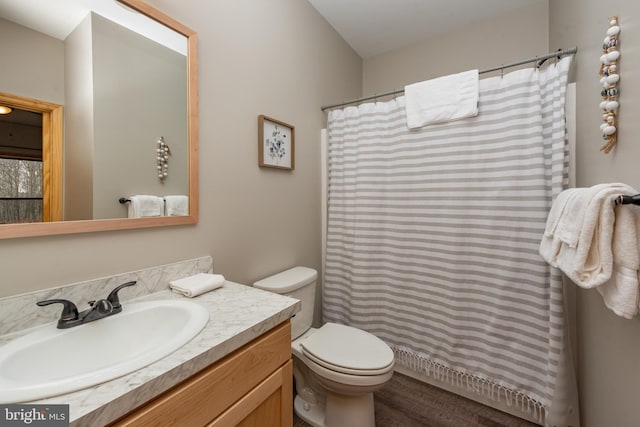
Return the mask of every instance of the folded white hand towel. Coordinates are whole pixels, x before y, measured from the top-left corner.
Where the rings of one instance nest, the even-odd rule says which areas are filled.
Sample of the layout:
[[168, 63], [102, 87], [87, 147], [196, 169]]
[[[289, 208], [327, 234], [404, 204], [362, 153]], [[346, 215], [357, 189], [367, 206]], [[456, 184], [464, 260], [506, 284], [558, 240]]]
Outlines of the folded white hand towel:
[[549, 212], [544, 233], [539, 252], [550, 265], [557, 266], [557, 258], [563, 244], [571, 248], [577, 248], [581, 233], [585, 225], [585, 217], [588, 222], [587, 226], [593, 226], [592, 222], [596, 220], [595, 216], [599, 215], [599, 209], [590, 210], [587, 218], [588, 206], [600, 192], [609, 188], [622, 188], [623, 184], [600, 184], [587, 188], [574, 188], [563, 191], [556, 197]]
[[194, 297], [221, 287], [224, 284], [225, 280], [224, 276], [219, 274], [200, 273], [195, 275], [180, 279], [170, 281], [170, 288], [175, 292], [188, 297]]
[[638, 239], [640, 235], [640, 208], [633, 206], [616, 206], [615, 211], [615, 220], [612, 244], [613, 260], [613, 270], [611, 279], [604, 284], [597, 287], [598, 292], [602, 295], [605, 305], [619, 316], [630, 319], [638, 314], [640, 295], [640, 285], [638, 277], [640, 266], [640, 243]]
[[[611, 278], [613, 270], [613, 254], [612, 249], [613, 229], [615, 218], [613, 201], [618, 194], [636, 194], [634, 189], [624, 184], [600, 184], [590, 188], [571, 189], [558, 196], [554, 202], [564, 206], [551, 209], [544, 235], [540, 247], [540, 255], [551, 265], [560, 269], [575, 283], [584, 288], [592, 288], [604, 284]], [[559, 213], [560, 217], [555, 217]]]
[[151, 217], [164, 216], [164, 199], [161, 197], [149, 195], [136, 195], [130, 197], [130, 200], [128, 208], [128, 218]]
[[576, 189], [568, 189], [560, 193], [553, 202], [548, 216], [544, 233], [540, 246], [539, 252], [543, 259], [551, 265], [557, 267], [556, 261], [562, 242], [556, 232], [561, 222], [569, 215], [564, 215], [565, 209], [573, 196], [577, 195]]
[[593, 209], [589, 210], [589, 206], [603, 189], [610, 188], [601, 185], [597, 185], [589, 188], [584, 188], [570, 189], [566, 191], [569, 195], [567, 202], [560, 217], [555, 232], [555, 236], [563, 243], [572, 248], [577, 248], [581, 234], [583, 229], [592, 225], [593, 221], [596, 221], [600, 211], [597, 204], [593, 204]]
[[477, 69], [463, 72], [405, 86], [405, 104], [407, 119], [407, 124], [410, 129], [415, 129], [430, 124], [439, 123], [476, 116], [478, 112], [479, 84], [479, 73]]
[[184, 195], [169, 195], [164, 197], [165, 203], [165, 216], [183, 216], [188, 215], [189, 203], [188, 196]]

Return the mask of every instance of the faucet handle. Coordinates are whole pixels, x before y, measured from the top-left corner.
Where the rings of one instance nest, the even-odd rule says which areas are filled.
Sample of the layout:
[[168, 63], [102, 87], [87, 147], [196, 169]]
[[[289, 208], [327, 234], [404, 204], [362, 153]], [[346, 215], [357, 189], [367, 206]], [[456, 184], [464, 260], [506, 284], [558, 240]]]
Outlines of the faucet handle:
[[72, 302], [68, 300], [62, 299], [52, 299], [50, 300], [43, 300], [36, 303], [39, 306], [46, 306], [52, 304], [59, 303], [64, 305], [59, 321], [59, 323], [69, 321], [78, 320], [79, 316], [78, 311], [76, 305]]
[[137, 282], [135, 281], [131, 281], [120, 285], [111, 291], [107, 298], [107, 299], [111, 304], [114, 312], [118, 312], [121, 311], [121, 305], [119, 301], [118, 293], [122, 288], [127, 287], [134, 286]]

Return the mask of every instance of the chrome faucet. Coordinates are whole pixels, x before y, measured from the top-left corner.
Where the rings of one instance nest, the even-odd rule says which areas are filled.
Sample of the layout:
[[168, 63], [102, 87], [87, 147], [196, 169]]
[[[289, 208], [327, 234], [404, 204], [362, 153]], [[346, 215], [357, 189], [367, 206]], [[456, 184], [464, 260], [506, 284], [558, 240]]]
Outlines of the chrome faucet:
[[135, 285], [137, 281], [131, 281], [118, 286], [110, 292], [106, 299], [100, 299], [96, 301], [89, 301], [90, 308], [79, 313], [77, 307], [73, 302], [63, 299], [55, 299], [39, 301], [37, 303], [38, 306], [46, 306], [52, 304], [58, 303], [63, 305], [63, 309], [57, 324], [57, 329], [66, 329], [100, 319], [118, 313], [122, 311], [122, 306], [119, 300], [118, 293], [122, 288]]

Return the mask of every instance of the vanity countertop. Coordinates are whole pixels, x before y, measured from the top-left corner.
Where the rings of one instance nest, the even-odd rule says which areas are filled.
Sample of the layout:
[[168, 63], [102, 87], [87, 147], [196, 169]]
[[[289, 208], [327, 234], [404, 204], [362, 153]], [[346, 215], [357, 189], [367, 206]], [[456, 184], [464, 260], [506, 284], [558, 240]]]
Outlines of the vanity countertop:
[[[205, 306], [210, 312], [210, 320], [202, 331], [188, 343], [173, 353], [154, 363], [127, 375], [93, 387], [71, 393], [33, 402], [39, 404], [70, 404], [70, 425], [75, 427], [104, 425], [115, 420], [227, 355], [286, 320], [299, 311], [301, 305], [298, 300], [227, 281], [222, 288], [190, 299]], [[136, 301], [164, 299], [182, 299], [183, 297], [167, 290], [136, 299]], [[122, 301], [125, 307], [127, 301]]]

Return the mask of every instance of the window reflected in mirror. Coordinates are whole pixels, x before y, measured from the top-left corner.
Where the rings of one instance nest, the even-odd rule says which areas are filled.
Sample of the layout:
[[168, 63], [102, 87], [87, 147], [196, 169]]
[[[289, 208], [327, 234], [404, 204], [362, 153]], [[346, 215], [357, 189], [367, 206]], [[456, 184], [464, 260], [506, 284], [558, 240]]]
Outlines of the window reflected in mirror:
[[7, 224], [43, 221], [43, 186], [42, 113], [33, 112], [7, 106], [3, 106], [5, 113], [0, 115], [0, 224]]

